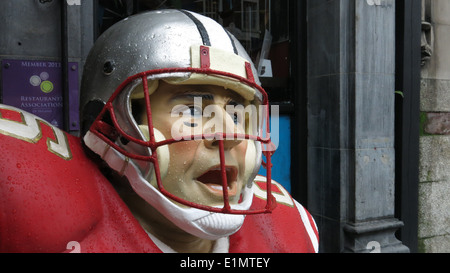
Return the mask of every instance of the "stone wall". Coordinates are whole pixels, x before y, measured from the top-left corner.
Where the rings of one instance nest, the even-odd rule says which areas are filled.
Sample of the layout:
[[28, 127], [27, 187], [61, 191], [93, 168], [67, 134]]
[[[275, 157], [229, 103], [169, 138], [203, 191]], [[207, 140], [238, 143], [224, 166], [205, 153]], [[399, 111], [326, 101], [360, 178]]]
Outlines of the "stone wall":
[[450, 43], [450, 0], [423, 0], [423, 33], [422, 37], [423, 61], [421, 85], [421, 119], [419, 193], [419, 244], [418, 248], [420, 252], [450, 252], [450, 51], [448, 47]]

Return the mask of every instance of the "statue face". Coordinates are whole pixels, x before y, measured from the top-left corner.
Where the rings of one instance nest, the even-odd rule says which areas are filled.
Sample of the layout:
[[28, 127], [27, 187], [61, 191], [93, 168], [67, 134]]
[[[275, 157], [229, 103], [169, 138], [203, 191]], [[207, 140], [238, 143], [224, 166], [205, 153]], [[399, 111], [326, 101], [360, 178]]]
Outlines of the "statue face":
[[[190, 135], [207, 134], [220, 132], [235, 133], [245, 133], [245, 114], [230, 114], [226, 110], [231, 108], [242, 109], [248, 103], [240, 96], [231, 91], [218, 86], [208, 85], [173, 85], [160, 81], [158, 89], [150, 96], [153, 124], [167, 139], [177, 138], [174, 134]], [[218, 141], [212, 138], [178, 142], [168, 145], [170, 157], [168, 170], [162, 181], [164, 188], [171, 193], [188, 201], [210, 206], [223, 205], [223, 195]], [[245, 156], [248, 144], [248, 140], [224, 139], [224, 152], [230, 204], [238, 203], [245, 182]], [[147, 117], [142, 117], [144, 125]]]

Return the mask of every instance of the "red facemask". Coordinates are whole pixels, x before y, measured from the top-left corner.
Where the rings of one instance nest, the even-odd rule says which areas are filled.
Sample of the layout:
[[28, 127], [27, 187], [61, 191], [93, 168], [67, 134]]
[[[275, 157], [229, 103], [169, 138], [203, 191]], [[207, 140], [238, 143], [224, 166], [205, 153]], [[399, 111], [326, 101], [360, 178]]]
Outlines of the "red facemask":
[[[231, 214], [249, 214], [270, 213], [276, 206], [276, 202], [271, 193], [271, 157], [273, 153], [272, 145], [269, 132], [270, 128], [269, 123], [269, 105], [267, 93], [258, 85], [255, 82], [251, 71], [250, 64], [246, 65], [247, 75], [247, 79], [227, 72], [213, 70], [208, 67], [207, 59], [202, 62], [202, 68], [173, 68], [154, 70], [143, 72], [128, 78], [118, 87], [106, 104], [92, 125], [90, 131], [101, 139], [110, 146], [128, 158], [138, 160], [150, 162], [153, 164], [158, 189], [166, 197], [183, 205], [212, 212]], [[224, 206], [220, 208], [199, 204], [183, 199], [169, 192], [164, 188], [161, 177], [159, 164], [157, 158], [157, 148], [166, 145], [182, 141], [191, 141], [183, 139], [167, 139], [163, 141], [157, 142], [155, 138], [150, 101], [150, 96], [148, 88], [148, 77], [154, 75], [166, 73], [181, 73], [188, 73], [205, 74], [231, 78], [256, 89], [262, 94], [263, 119], [265, 126], [258, 126], [265, 129], [258, 129], [258, 135], [217, 133], [213, 134], [204, 134], [193, 136], [189, 139], [209, 139], [214, 138], [218, 143], [220, 159], [220, 171], [223, 194]], [[266, 159], [262, 164], [267, 170], [267, 195], [265, 207], [246, 210], [238, 210], [232, 209], [229, 199], [228, 185], [224, 152], [224, 139], [251, 140], [262, 146], [261, 147], [262, 152]], [[149, 141], [145, 140], [139, 139], [125, 132], [120, 126], [113, 108], [114, 102], [122, 91], [131, 83], [137, 80], [141, 80], [144, 91], [145, 107], [148, 122], [149, 134]], [[125, 150], [116, 143], [117, 138], [121, 138], [151, 150], [151, 155], [143, 155], [135, 154]], [[110, 116], [110, 121], [106, 118]]]

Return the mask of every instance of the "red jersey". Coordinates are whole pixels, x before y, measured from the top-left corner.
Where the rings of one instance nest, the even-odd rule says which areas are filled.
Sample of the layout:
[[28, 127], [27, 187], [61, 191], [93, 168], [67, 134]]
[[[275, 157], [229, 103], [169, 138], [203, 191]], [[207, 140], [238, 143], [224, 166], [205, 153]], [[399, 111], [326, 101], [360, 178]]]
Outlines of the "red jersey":
[[[0, 105], [0, 150], [2, 157], [0, 161], [0, 252], [70, 252], [75, 245], [80, 252], [139, 252], [156, 253], [161, 252], [135, 218], [107, 179], [102, 174], [96, 164], [85, 153], [79, 138], [66, 133], [33, 115], [13, 107]], [[229, 252], [255, 253], [260, 252], [317, 252], [318, 240], [318, 232], [311, 215], [300, 205], [291, 198], [281, 185], [274, 183], [273, 191], [278, 203], [277, 207], [271, 214], [247, 215], [241, 229], [229, 238]], [[256, 179], [253, 204], [260, 207], [265, 197], [265, 183]]]

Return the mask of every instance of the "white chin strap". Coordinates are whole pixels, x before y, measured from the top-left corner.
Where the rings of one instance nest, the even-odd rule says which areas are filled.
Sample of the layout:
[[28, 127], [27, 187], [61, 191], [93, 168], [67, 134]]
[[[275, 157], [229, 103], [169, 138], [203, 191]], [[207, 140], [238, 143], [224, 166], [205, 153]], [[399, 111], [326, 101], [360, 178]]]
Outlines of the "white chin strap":
[[[109, 166], [120, 174], [128, 178], [129, 183], [137, 194], [156, 209], [170, 221], [183, 230], [197, 237], [210, 240], [214, 240], [231, 235], [239, 230], [243, 224], [246, 215], [223, 214], [211, 212], [194, 208], [181, 207], [166, 197], [148, 181], [144, 178], [135, 163], [108, 145], [96, 135], [88, 131], [84, 138], [85, 144], [93, 151], [102, 157], [102, 158]], [[246, 185], [242, 192], [243, 201], [239, 204], [230, 205], [233, 210], [248, 210], [252, 204], [253, 196], [253, 189], [250, 185]], [[167, 170], [168, 162], [166, 166], [161, 166], [161, 175]], [[163, 135], [155, 129], [155, 134]], [[169, 161], [165, 159], [162, 161]]]

